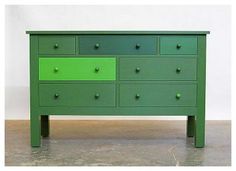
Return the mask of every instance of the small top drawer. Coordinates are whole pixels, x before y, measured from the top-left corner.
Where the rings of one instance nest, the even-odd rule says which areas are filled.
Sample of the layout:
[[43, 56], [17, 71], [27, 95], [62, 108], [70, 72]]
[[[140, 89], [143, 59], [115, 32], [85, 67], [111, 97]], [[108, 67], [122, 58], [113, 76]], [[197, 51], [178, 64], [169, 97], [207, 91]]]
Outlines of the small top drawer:
[[57, 36], [39, 36], [39, 54], [53, 54], [70, 55], [74, 55], [76, 52], [76, 36], [67, 36], [59, 35]]
[[114, 55], [112, 54], [123, 55], [141, 55], [145, 54], [149, 55], [156, 54], [157, 45], [156, 44], [156, 37], [152, 36], [145, 36], [123, 35], [109, 35], [105, 36], [93, 35], [91, 36], [80, 36], [79, 38], [79, 42], [80, 54], [87, 54], [85, 55], [95, 54]]
[[177, 54], [186, 55], [193, 55], [197, 54], [197, 37], [195, 36], [161, 36], [160, 39], [160, 54], [167, 55], [179, 55]]

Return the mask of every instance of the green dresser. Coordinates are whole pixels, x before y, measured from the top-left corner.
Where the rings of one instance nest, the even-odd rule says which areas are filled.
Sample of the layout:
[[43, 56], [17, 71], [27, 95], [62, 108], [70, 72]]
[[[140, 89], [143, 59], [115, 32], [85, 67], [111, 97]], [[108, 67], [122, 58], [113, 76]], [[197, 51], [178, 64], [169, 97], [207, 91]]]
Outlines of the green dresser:
[[34, 148], [40, 146], [41, 136], [45, 137], [49, 136], [49, 115], [89, 115], [100, 116], [104, 115], [111, 116], [117, 115], [122, 116], [187, 116], [187, 137], [194, 137], [195, 147], [204, 147], [205, 141], [205, 81], [206, 59], [206, 35], [210, 32], [204, 31], [90, 31], [27, 31], [30, 36], [30, 110], [31, 132], [31, 144]]

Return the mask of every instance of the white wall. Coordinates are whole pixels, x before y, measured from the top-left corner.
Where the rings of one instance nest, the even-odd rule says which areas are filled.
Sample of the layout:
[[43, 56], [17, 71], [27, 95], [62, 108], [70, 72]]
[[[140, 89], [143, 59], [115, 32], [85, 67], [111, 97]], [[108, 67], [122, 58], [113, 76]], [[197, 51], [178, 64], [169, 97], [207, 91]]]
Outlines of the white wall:
[[230, 114], [230, 98], [231, 94], [230, 85], [230, 24], [231, 10], [230, 6], [6, 6], [6, 98], [6, 119], [29, 119], [29, 44], [28, 37], [25, 33], [26, 30], [208, 30], [212, 33], [208, 36], [207, 49], [207, 92], [206, 119], [231, 119]]

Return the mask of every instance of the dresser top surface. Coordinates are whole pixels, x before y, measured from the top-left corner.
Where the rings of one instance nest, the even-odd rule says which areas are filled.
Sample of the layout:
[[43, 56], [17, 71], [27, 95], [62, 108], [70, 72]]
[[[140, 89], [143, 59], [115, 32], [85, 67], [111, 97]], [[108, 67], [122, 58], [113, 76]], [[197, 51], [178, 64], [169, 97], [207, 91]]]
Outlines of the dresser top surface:
[[95, 35], [126, 35], [124, 34], [131, 35], [161, 35], [159, 34], [168, 35], [195, 35], [204, 34], [208, 34], [211, 32], [207, 31], [71, 31], [58, 31], [60, 30], [55, 31], [51, 31], [47, 30], [49, 31], [26, 31], [27, 34], [34, 34], [38, 35], [49, 34], [74, 34]]

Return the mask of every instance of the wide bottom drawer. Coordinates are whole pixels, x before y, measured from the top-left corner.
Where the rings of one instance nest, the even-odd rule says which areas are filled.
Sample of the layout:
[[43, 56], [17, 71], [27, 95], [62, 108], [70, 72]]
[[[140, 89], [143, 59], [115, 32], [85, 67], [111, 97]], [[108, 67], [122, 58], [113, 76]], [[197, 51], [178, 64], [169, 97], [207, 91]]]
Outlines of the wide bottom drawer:
[[197, 85], [195, 84], [157, 84], [151, 83], [153, 84], [120, 84], [120, 94], [119, 105], [122, 106], [196, 106], [196, 97]]
[[115, 84], [89, 84], [82, 83], [78, 84], [40, 84], [39, 87], [39, 100], [40, 106], [115, 106]]

